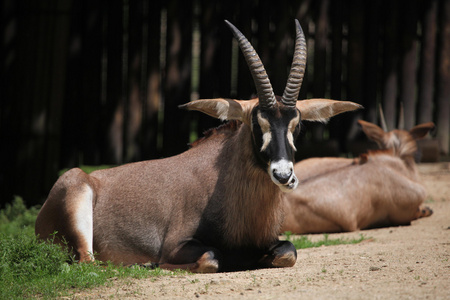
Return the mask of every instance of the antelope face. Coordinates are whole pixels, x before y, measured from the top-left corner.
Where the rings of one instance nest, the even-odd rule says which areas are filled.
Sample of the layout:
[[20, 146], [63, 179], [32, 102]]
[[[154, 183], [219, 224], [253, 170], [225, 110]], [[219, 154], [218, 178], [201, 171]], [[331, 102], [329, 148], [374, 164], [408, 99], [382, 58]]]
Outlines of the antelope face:
[[289, 192], [296, 188], [298, 184], [298, 180], [294, 172], [294, 157], [296, 149], [294, 143], [300, 131], [300, 112], [294, 107], [288, 107], [280, 104], [271, 109], [263, 109], [256, 107], [252, 113], [252, 128], [253, 142], [256, 155], [262, 166], [266, 169], [272, 180], [284, 192]]
[[296, 105], [305, 70], [306, 60], [306, 41], [301, 27], [297, 19], [295, 20], [296, 34], [294, 54], [290, 71], [285, 89], [281, 97], [275, 96], [268, 76], [261, 60], [251, 44], [235, 26], [226, 21], [236, 38], [248, 65], [256, 87], [259, 101], [259, 105], [252, 110], [251, 121], [253, 141], [257, 158], [266, 168], [272, 180], [284, 192], [291, 191], [297, 187], [298, 181], [295, 175], [293, 166], [295, 149], [294, 143], [300, 129], [300, 113]]

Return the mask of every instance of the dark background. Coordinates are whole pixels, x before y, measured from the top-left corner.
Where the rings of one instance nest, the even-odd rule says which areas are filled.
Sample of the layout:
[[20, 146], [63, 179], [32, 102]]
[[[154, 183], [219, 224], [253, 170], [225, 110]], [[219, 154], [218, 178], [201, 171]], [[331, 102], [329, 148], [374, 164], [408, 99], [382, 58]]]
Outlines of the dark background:
[[438, 142], [441, 159], [449, 152], [450, 74], [450, 0], [367, 1], [351, 0], [279, 0], [225, 1], [197, 0], [169, 1], [155, 0], [3, 0], [0, 5], [0, 205], [10, 202], [15, 194], [22, 196], [29, 205], [43, 203], [60, 170], [81, 165], [114, 165], [134, 161], [171, 156], [187, 149], [188, 143], [219, 122], [199, 113], [182, 111], [176, 106], [194, 99], [220, 97], [248, 99], [256, 93], [250, 73], [223, 19], [229, 19], [248, 37], [264, 62], [276, 94], [282, 94], [290, 67], [294, 46], [295, 29], [294, 18], [299, 19], [307, 38], [308, 48], [307, 72], [299, 98], [325, 97], [362, 103], [365, 110], [336, 117], [327, 125], [305, 124], [307, 129], [298, 142], [298, 158], [323, 155], [350, 155], [357, 144], [364, 139], [355, 121], [360, 118], [378, 124], [377, 105], [382, 103], [389, 128], [395, 128], [401, 102], [404, 107], [406, 128], [431, 120], [438, 126], [432, 137]]

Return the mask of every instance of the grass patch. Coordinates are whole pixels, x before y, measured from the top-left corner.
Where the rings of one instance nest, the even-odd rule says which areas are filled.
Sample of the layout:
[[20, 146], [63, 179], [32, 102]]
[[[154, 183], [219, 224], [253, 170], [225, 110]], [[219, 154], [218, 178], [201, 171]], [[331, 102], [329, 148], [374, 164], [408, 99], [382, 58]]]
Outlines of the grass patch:
[[312, 241], [306, 236], [295, 236], [290, 232], [285, 232], [284, 235], [288, 241], [292, 242], [296, 249], [301, 249], [318, 247], [325, 246], [335, 245], [348, 244], [356, 244], [361, 242], [367, 238], [364, 235], [360, 234], [360, 237], [356, 239], [346, 239], [342, 238], [330, 239], [328, 234], [324, 234], [324, 239], [317, 241]]
[[38, 241], [34, 236], [29, 236], [24, 234], [14, 238], [2, 236], [0, 238], [0, 276], [3, 280], [0, 284], [0, 293], [4, 299], [29, 298], [39, 297], [44, 298], [53, 298], [65, 296], [69, 296], [77, 291], [106, 284], [111, 278], [145, 278], [177, 273], [164, 271], [159, 269], [151, 270], [139, 267], [129, 267], [117, 266], [110, 263], [105, 264], [87, 263], [73, 263], [67, 252], [62, 246]]
[[0, 211], [0, 233], [5, 235], [14, 237], [25, 234], [34, 236], [34, 226], [39, 209], [38, 207], [32, 207], [27, 209], [25, 204], [21, 197], [15, 196], [15, 197], [11, 204], [6, 204], [5, 208]]
[[20, 197], [16, 197], [11, 204], [7, 204], [4, 209], [0, 211], [0, 299], [38, 298], [50, 299], [72, 295], [76, 292], [85, 289], [106, 284], [115, 278], [145, 278], [187, 273], [182, 271], [171, 272], [159, 269], [151, 270], [139, 267], [129, 267], [117, 266], [110, 263], [101, 264], [95, 263], [76, 263], [63, 246], [39, 241], [34, 234], [34, 225], [39, 209], [35, 207], [28, 209]]

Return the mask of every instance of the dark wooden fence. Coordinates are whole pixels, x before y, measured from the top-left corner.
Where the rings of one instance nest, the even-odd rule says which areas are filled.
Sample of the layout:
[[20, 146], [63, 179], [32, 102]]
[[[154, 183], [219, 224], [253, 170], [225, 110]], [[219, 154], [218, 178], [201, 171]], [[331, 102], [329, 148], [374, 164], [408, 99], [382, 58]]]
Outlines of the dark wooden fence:
[[255, 92], [250, 74], [223, 19], [231, 20], [250, 39], [265, 64], [276, 93], [281, 94], [284, 88], [293, 52], [294, 18], [298, 18], [306, 34], [309, 49], [308, 66], [300, 98], [323, 97], [354, 101], [365, 105], [365, 110], [334, 118], [328, 126], [307, 124], [307, 133], [299, 140], [300, 158], [308, 155], [301, 149], [314, 149], [314, 155], [347, 153], [349, 143], [362, 137], [354, 121], [359, 118], [377, 123], [377, 103], [383, 104], [389, 128], [395, 127], [400, 103], [404, 104], [407, 129], [420, 122], [434, 121], [438, 127], [434, 134], [444, 154], [449, 151], [450, 71], [450, 0], [371, 1], [349, 0], [294, 1], [288, 0], [219, 1], [205, 0], [104, 0], [100, 1], [82, 0], [3, 0], [0, 9], [1, 34], [0, 97], [0, 195], [2, 203], [9, 202], [14, 194], [23, 195], [28, 204], [41, 203], [62, 169], [81, 165], [118, 164], [173, 155], [186, 150], [189, 142], [208, 128], [218, 125], [218, 121], [199, 113], [181, 111], [177, 106], [193, 99], [219, 97], [250, 98]]

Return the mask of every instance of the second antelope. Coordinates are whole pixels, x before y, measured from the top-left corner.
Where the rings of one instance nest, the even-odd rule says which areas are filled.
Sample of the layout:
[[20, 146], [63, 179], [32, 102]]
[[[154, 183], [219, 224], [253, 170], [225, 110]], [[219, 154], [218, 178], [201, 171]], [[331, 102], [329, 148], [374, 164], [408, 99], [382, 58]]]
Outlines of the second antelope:
[[97, 259], [116, 263], [131, 264], [153, 262], [164, 268], [188, 269], [194, 272], [209, 272], [250, 269], [262, 267], [287, 267], [295, 264], [297, 252], [293, 245], [286, 241], [279, 241], [278, 236], [283, 215], [281, 193], [293, 190], [299, 184], [293, 170], [295, 148], [294, 143], [299, 132], [301, 119], [323, 121], [339, 113], [360, 108], [356, 103], [321, 99], [297, 101], [305, 69], [306, 57], [305, 39], [300, 25], [296, 20], [296, 38], [294, 58], [283, 97], [275, 96], [262, 62], [249, 42], [231, 23], [227, 22], [237, 40], [251, 71], [259, 98], [246, 101], [227, 99], [211, 99], [194, 101], [181, 106], [190, 110], [197, 110], [222, 120], [232, 120], [228, 124], [211, 131], [202, 139], [193, 144], [191, 149], [179, 155], [164, 159], [134, 163], [106, 170], [99, 170], [88, 175], [79, 169], [72, 169], [61, 176], [52, 189], [38, 216], [36, 223], [36, 234], [45, 239], [57, 231], [56, 242], [64, 237], [77, 256], [82, 261]]
[[431, 215], [432, 211], [426, 207], [421, 207], [427, 194], [425, 188], [420, 182], [418, 171], [414, 159], [414, 155], [417, 150], [416, 140], [422, 138], [434, 127], [434, 123], [426, 123], [415, 126], [409, 132], [401, 129], [387, 132], [387, 128], [383, 129], [374, 124], [359, 120], [360, 125], [367, 136], [378, 144], [382, 150], [370, 151], [355, 159], [341, 158], [314, 158], [301, 161], [294, 166], [300, 183], [294, 192], [285, 195], [286, 217], [281, 232], [289, 231], [296, 234], [351, 231], [374, 227], [410, 224], [411, 221], [423, 216]]

